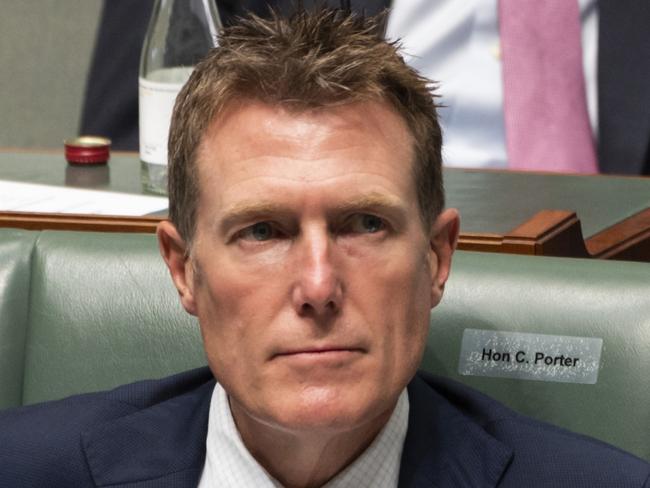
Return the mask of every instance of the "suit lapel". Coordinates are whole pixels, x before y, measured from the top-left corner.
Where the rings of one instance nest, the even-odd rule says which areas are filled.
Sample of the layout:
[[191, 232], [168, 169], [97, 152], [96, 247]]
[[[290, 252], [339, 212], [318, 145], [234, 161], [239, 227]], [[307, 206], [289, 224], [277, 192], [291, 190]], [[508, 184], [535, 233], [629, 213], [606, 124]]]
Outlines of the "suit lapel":
[[489, 435], [478, 424], [464, 416], [443, 397], [417, 376], [408, 387], [410, 408], [409, 415], [409, 426], [402, 456], [399, 483], [399, 488], [422, 488], [427, 487], [448, 488], [479, 487], [483, 488], [496, 486], [512, 456], [511, 449]]
[[[82, 434], [81, 441], [94, 482], [99, 486], [127, 487], [166, 486], [177, 488], [197, 486], [205, 458], [205, 449], [210, 401], [214, 385], [209, 369], [175, 377], [171, 380], [135, 387], [134, 391], [121, 392], [113, 401], [127, 401], [140, 407], [136, 412], [98, 426]], [[510, 449], [486, 433], [477, 422], [470, 420], [449, 402], [454, 393], [442, 395], [417, 376], [409, 386], [409, 426], [402, 456], [399, 484], [400, 488], [423, 487], [452, 488], [496, 486], [513, 454]]]
[[599, 0], [598, 5], [599, 12], [598, 71], [599, 160], [601, 171], [608, 173], [619, 173], [638, 174], [650, 171], [650, 125], [650, 65], [648, 58], [650, 51], [650, 3], [646, 0]]
[[[99, 486], [149, 486], [148, 482], [155, 480], [157, 486], [196, 487], [204, 464], [209, 408], [214, 382], [206, 368], [202, 373], [204, 377], [199, 386], [181, 394], [175, 394], [173, 384], [162, 387], [163, 397], [150, 406], [146, 406], [134, 413], [100, 425], [82, 435], [82, 443], [94, 481]], [[178, 387], [182, 387], [183, 380], [177, 379]]]

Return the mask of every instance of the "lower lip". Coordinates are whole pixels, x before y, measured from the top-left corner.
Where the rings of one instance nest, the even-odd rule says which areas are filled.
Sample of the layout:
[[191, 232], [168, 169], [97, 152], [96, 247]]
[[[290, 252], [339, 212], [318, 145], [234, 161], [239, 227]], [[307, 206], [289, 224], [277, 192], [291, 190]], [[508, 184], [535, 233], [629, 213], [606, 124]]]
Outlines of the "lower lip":
[[331, 364], [333, 365], [346, 363], [356, 358], [360, 355], [360, 351], [352, 349], [348, 350], [340, 349], [342, 350], [309, 351], [278, 355], [277, 358], [293, 362], [311, 364]]

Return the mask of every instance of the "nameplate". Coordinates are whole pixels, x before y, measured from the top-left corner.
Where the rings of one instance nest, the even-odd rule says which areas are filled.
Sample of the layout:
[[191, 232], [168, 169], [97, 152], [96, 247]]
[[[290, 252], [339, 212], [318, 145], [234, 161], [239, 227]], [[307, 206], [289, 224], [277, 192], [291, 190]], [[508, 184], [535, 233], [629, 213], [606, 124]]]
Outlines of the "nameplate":
[[579, 337], [472, 329], [465, 329], [462, 340], [458, 372], [462, 375], [512, 378], [541, 381], [588, 384], [596, 384], [598, 376], [602, 346], [602, 338]]

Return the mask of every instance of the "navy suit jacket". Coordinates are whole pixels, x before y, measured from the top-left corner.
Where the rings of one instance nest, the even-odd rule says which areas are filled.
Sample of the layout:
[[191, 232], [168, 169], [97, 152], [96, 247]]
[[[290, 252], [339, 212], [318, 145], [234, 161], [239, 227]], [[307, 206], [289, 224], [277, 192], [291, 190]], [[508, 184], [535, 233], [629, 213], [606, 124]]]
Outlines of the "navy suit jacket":
[[[196, 487], [204, 464], [209, 405], [215, 381], [207, 367], [160, 380], [135, 383], [106, 392], [81, 395], [58, 401], [0, 412], [0, 487], [28, 487]], [[399, 487], [497, 487], [650, 488], [650, 465], [609, 445], [521, 416], [488, 397], [450, 380], [419, 373], [408, 386], [410, 404], [409, 423], [402, 459]]]

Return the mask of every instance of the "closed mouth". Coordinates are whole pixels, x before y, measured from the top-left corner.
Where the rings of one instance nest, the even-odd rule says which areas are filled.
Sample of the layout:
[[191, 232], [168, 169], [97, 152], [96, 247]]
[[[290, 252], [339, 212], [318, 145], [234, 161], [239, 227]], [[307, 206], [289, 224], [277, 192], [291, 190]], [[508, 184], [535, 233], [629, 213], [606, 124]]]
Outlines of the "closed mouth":
[[274, 358], [281, 358], [300, 357], [317, 359], [320, 358], [333, 358], [338, 357], [342, 358], [348, 354], [363, 353], [362, 349], [354, 347], [315, 347], [311, 348], [306, 348], [294, 349], [286, 351], [283, 351], [274, 355]]

